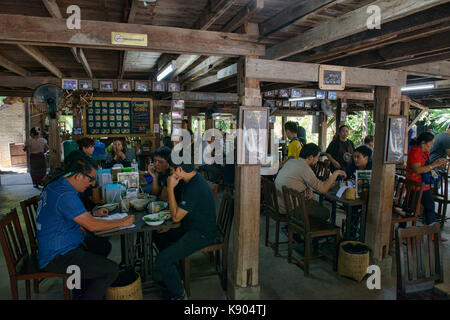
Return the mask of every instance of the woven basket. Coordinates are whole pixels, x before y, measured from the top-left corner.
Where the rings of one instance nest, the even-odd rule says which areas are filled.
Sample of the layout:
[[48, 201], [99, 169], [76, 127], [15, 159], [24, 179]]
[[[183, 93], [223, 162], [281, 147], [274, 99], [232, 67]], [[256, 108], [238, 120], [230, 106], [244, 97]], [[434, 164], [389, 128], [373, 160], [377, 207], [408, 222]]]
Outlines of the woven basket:
[[125, 286], [110, 287], [106, 290], [105, 299], [108, 300], [142, 300], [143, 298], [141, 280], [139, 273], [136, 272], [137, 278], [134, 282]]
[[357, 241], [346, 241], [341, 243], [339, 248], [338, 267], [338, 274], [355, 280], [359, 282], [366, 276], [369, 265], [369, 252], [362, 254], [354, 254], [346, 252], [342, 247], [348, 243], [355, 244], [364, 244]]

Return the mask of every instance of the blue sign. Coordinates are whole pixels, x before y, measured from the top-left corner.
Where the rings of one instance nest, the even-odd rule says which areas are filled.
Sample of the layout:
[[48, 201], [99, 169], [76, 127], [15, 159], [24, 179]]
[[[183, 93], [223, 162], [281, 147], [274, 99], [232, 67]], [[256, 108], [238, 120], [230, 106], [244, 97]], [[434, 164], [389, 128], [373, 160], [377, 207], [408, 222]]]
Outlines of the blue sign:
[[328, 92], [328, 99], [331, 100], [337, 100], [337, 92]]
[[319, 99], [325, 99], [325, 91], [317, 91], [316, 94], [316, 98]]

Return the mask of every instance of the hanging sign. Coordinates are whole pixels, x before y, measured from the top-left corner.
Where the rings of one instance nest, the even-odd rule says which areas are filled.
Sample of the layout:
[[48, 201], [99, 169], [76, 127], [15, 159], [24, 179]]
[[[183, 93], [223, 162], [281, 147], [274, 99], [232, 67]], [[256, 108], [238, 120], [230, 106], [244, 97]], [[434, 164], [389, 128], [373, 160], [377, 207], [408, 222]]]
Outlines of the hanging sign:
[[323, 90], [344, 90], [346, 81], [346, 72], [345, 68], [340, 66], [324, 65], [319, 65], [319, 88]]

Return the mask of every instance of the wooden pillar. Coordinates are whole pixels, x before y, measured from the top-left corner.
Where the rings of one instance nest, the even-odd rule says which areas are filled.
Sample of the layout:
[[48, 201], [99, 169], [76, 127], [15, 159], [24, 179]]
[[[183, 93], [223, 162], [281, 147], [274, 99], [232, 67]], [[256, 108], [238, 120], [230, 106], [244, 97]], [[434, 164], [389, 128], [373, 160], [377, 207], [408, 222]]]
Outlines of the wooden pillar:
[[375, 143], [372, 173], [372, 179], [369, 198], [366, 233], [366, 243], [372, 250], [372, 257], [375, 263], [380, 262], [387, 257], [391, 223], [395, 174], [395, 164], [383, 164], [383, 159], [385, 139], [388, 133], [386, 131], [385, 117], [389, 114], [396, 115], [400, 115], [400, 102], [401, 96], [400, 87], [376, 87], [376, 94], [375, 123], [376, 128], [375, 133]]
[[336, 126], [336, 134], [340, 126], [345, 124], [345, 121], [341, 121], [341, 117], [343, 113], [346, 113], [346, 108], [347, 104], [345, 99], [339, 99], [337, 104], [336, 115], [336, 120], [335, 118]]
[[[256, 165], [238, 166], [236, 163], [235, 178], [235, 200], [234, 215], [233, 238], [233, 261], [231, 285], [228, 288], [228, 296], [232, 299], [259, 299], [259, 253], [260, 231], [260, 183], [261, 179], [260, 170], [260, 165]], [[245, 72], [245, 66], [247, 57], [241, 57], [238, 64], [238, 89], [240, 105], [245, 106], [262, 106], [262, 101], [260, 92], [259, 79], [247, 78]]]
[[205, 131], [211, 129], [215, 128], [214, 127], [214, 121], [212, 117], [208, 117], [205, 113]]
[[319, 136], [318, 143], [319, 141], [319, 146], [324, 153], [327, 147], [327, 117], [324, 113], [320, 113], [319, 120]]
[[192, 114], [189, 113], [188, 116], [188, 129], [191, 129], [192, 131]]
[[152, 149], [153, 149], [154, 152], [160, 145], [161, 136], [162, 132], [162, 128], [160, 126], [160, 110], [159, 106], [155, 106], [153, 110], [154, 127], [156, 125], [158, 125], [159, 129], [157, 133], [154, 133], [155, 139], [154, 145]]

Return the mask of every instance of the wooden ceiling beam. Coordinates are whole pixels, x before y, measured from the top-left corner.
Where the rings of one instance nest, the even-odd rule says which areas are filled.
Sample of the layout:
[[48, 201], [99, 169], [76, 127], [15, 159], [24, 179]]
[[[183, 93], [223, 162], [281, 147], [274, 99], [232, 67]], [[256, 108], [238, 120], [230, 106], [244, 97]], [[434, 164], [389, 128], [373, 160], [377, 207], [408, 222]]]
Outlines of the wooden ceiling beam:
[[275, 16], [265, 21], [259, 25], [260, 35], [260, 39], [263, 39], [276, 32], [292, 24], [298, 20], [307, 16], [326, 6], [334, 5], [338, 1], [334, 0], [317, 0], [313, 1], [298, 1], [292, 5], [281, 11]]
[[425, 34], [431, 30], [435, 32], [439, 32], [448, 25], [450, 17], [447, 13], [450, 9], [450, 2], [406, 17], [383, 24], [382, 29], [369, 30], [323, 45], [312, 50], [291, 56], [285, 60], [296, 62], [306, 62], [323, 63], [343, 56], [352, 54], [355, 52], [362, 52], [374, 49], [378, 47], [403, 41], [408, 41], [416, 37], [425, 37]]
[[[118, 78], [123, 80], [123, 76], [125, 71], [126, 66], [125, 65], [128, 52], [126, 49], [125, 51], [121, 52], [119, 60], [119, 67]], [[131, 8], [130, 8], [128, 16], [126, 19], [128, 24], [129, 23], [134, 23], [136, 17], [138, 6], [138, 1], [136, 0], [132, 0]]]
[[412, 0], [379, 0], [363, 7], [321, 24], [316, 27], [297, 36], [275, 45], [268, 49], [265, 59], [272, 59], [279, 60], [326, 44], [367, 30], [367, 21], [368, 17], [367, 10], [370, 5], [377, 5], [380, 9], [382, 14], [380, 23], [382, 24], [391, 21], [396, 20], [447, 2], [447, 0], [424, 0], [420, 1]]
[[[94, 78], [90, 67], [82, 49], [73, 47], [71, 51], [74, 57], [77, 62], [82, 64], [84, 69], [90, 78]], [[63, 19], [63, 17], [56, 0], [42, 0], [45, 7], [52, 17], [58, 19]]]
[[59, 78], [63, 78], [64, 74], [43, 54], [39, 49], [33, 46], [19, 44], [18, 46], [32, 57], [53, 74]]
[[172, 100], [198, 101], [221, 102], [229, 102], [238, 103], [238, 95], [235, 93], [226, 93], [204, 92], [193, 92], [184, 91], [180, 92], [172, 93]]
[[225, 80], [229, 78], [234, 77], [237, 75], [237, 63], [236, 63], [229, 66], [218, 71], [217, 74], [207, 77], [191, 82], [190, 83], [186, 85], [186, 90], [189, 91], [195, 90], [204, 87], [208, 86], [221, 81]]
[[439, 62], [434, 62], [422, 64], [412, 65], [410, 66], [400, 67], [399, 70], [405, 71], [410, 75], [417, 75], [429, 77], [437, 77], [446, 78], [450, 79], [450, 61], [437, 61]]
[[21, 67], [15, 63], [8, 59], [2, 55], [0, 55], [0, 65], [5, 68], [12, 72], [13, 72], [22, 76], [22, 77], [26, 77], [30, 75], [30, 72]]
[[[237, 56], [241, 55], [260, 56], [265, 54], [265, 46], [258, 43], [247, 35], [196, 30], [148, 25], [143, 25], [109, 22], [84, 20], [82, 29], [68, 30], [64, 20], [50, 18], [15, 15], [0, 14], [0, 43], [32, 44], [46, 46], [79, 47], [112, 50], [122, 50], [151, 51], [174, 53], [182, 53], [227, 56]], [[127, 44], [113, 44], [111, 40], [112, 32], [121, 32], [147, 34], [147, 46], [135, 46]]]
[[232, 32], [239, 28], [243, 23], [247, 21], [252, 17], [257, 14], [264, 9], [264, 0], [252, 0], [252, 2], [244, 8], [227, 23], [222, 29], [223, 32]]
[[204, 74], [208, 72], [228, 59], [229, 58], [218, 56], [213, 56], [208, 58], [204, 61], [181, 77], [182, 82], [184, 83], [190, 81], [191, 81]]
[[228, 10], [238, 1], [236, 0], [219, 0], [216, 4], [212, 6], [212, 1], [209, 1], [206, 8], [194, 25], [193, 29], [206, 30], [212, 25]]
[[450, 49], [450, 32], [443, 33], [439, 33], [430, 37], [411, 41], [398, 43], [383, 47], [375, 51], [371, 51], [366, 53], [353, 56], [349, 56], [342, 59], [337, 59], [332, 61], [332, 64], [347, 66], [354, 66], [369, 67], [382, 66], [390, 62], [400, 61], [406, 58], [406, 59], [417, 56], [421, 56], [423, 57], [428, 54], [439, 52], [441, 50], [445, 50]]
[[[319, 78], [319, 64], [298, 63], [294, 62], [278, 61], [246, 58], [246, 76], [250, 78], [255, 78], [262, 81], [286, 83], [313, 82], [318, 82]], [[354, 85], [383, 86], [402, 86], [406, 84], [406, 73], [399, 71], [371, 69], [349, 67], [345, 67], [346, 73], [346, 84], [348, 88]]]

